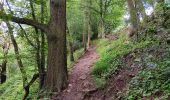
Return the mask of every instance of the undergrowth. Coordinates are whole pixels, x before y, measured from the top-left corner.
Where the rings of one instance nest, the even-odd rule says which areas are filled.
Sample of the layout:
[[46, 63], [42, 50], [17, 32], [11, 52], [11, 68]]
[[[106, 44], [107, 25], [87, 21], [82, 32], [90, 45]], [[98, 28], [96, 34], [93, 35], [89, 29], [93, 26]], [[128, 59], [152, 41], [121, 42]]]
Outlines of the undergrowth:
[[169, 80], [170, 74], [170, 60], [169, 62], [170, 56], [170, 47], [165, 48], [167, 49], [161, 48], [160, 46], [156, 46], [158, 47], [152, 49], [152, 52], [156, 52], [154, 53], [149, 53], [148, 49], [142, 54], [143, 56], [143, 62], [138, 62], [140, 63], [144, 64], [143, 65], [141, 69], [137, 75], [129, 82], [129, 85], [125, 97], [129, 100], [140, 99], [145, 98], [149, 99], [154, 98], [154, 100], [169, 100], [170, 94], [170, 78]]
[[[22, 100], [22, 99], [24, 95], [24, 90], [22, 85], [23, 81], [22, 83], [22, 78], [20, 73], [19, 71], [16, 73], [19, 73], [14, 75], [13, 73], [13, 77], [8, 78], [6, 82], [5, 83], [0, 85], [0, 100]], [[28, 100], [35, 100], [37, 99], [39, 94], [42, 91], [39, 91], [38, 85], [38, 81], [39, 80], [35, 81], [33, 85], [30, 88], [30, 92], [28, 98]], [[84, 52], [83, 49], [78, 49], [80, 50], [76, 50], [74, 53], [75, 61], [79, 59], [79, 58], [83, 53]], [[35, 66], [29, 66], [28, 71], [28, 76], [29, 80], [32, 76], [30, 75], [33, 75], [35, 71], [34, 69], [33, 71], [34, 67]], [[70, 62], [69, 59], [67, 61], [68, 69], [72, 69], [71, 68], [74, 62]]]
[[[100, 58], [96, 63], [94, 66], [92, 74], [93, 74], [95, 82], [99, 87], [104, 87], [110, 75], [115, 75], [118, 70], [123, 67], [126, 67], [125, 63], [123, 63], [121, 58], [125, 55], [131, 53], [136, 50], [139, 50], [140, 52], [139, 54], [134, 56], [134, 60], [133, 63], [137, 65], [139, 65], [139, 72], [131, 79], [129, 81], [127, 85], [126, 93], [122, 96], [121, 97], [126, 100], [143, 100], [141, 99], [148, 100], [169, 100], [170, 98], [170, 63], [169, 58], [170, 60], [170, 46], [163, 41], [159, 38], [154, 35], [156, 34], [151, 34], [146, 38], [137, 43], [137, 42], [126, 41], [128, 40], [124, 36], [120, 36], [118, 40], [113, 41], [109, 41], [105, 39], [100, 40], [96, 41], [98, 42], [97, 47], [97, 51], [100, 56]], [[154, 39], [152, 38], [155, 37]]]
[[[0, 86], [0, 100], [22, 100], [22, 99], [24, 95], [24, 90], [22, 84], [22, 79], [21, 75], [15, 75], [15, 76], [7, 80], [4, 84]], [[38, 82], [36, 81], [30, 88], [30, 93], [28, 99], [36, 99], [36, 98], [38, 95]]]
[[[103, 79], [101, 80], [104, 80], [100, 82], [106, 83], [107, 82], [104, 82], [108, 77], [109, 76], [115, 73], [118, 69], [122, 67], [121, 57], [126, 54], [138, 48], [144, 48], [151, 44], [153, 42], [149, 41], [142, 41], [138, 43], [134, 43], [127, 39], [125, 35], [121, 34], [119, 37], [119, 39], [112, 41], [108, 41], [107, 39], [103, 39], [96, 41], [98, 42], [97, 47], [97, 51], [100, 56], [100, 58], [95, 64], [93, 68], [93, 72], [92, 73], [93, 75], [95, 80]], [[99, 83], [101, 84], [103, 83]]]
[[[82, 56], [84, 52], [84, 49], [82, 48], [77, 50], [74, 52], [74, 58], [75, 62]], [[68, 69], [69, 71], [72, 67], [74, 63], [74, 62], [71, 62], [69, 58], [69, 55], [67, 58], [67, 63]]]

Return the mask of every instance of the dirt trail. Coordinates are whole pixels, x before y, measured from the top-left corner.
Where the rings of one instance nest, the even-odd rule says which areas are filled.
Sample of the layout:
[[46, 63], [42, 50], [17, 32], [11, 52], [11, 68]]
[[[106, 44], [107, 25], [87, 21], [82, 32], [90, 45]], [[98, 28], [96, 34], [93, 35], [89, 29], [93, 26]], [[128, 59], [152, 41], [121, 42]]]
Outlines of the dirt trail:
[[122, 57], [122, 63], [125, 62], [127, 67], [120, 68], [117, 72], [117, 74], [113, 74], [107, 81], [106, 87], [104, 88], [96, 88], [94, 84], [93, 85], [93, 81], [91, 73], [92, 69], [92, 65], [96, 62], [99, 57], [97, 53], [96, 52], [96, 48], [94, 47], [90, 47], [84, 55], [74, 64], [73, 68], [69, 73], [69, 85], [67, 89], [66, 89], [57, 96], [53, 97], [52, 100], [121, 100], [121, 98], [124, 94], [127, 88], [128, 82], [136, 75], [138, 71], [138, 67], [133, 62], [134, 58], [132, 54], [130, 53]]
[[59, 95], [55, 100], [80, 100], [84, 99], [84, 97], [88, 91], [91, 91], [96, 89], [96, 88], [93, 83], [92, 80], [92, 76], [90, 74], [92, 70], [91, 71], [92, 67], [92, 66], [96, 61], [99, 57], [96, 52], [96, 48], [94, 47], [90, 47], [87, 51], [74, 65], [72, 71], [69, 72], [69, 84], [68, 88], [61, 93]]

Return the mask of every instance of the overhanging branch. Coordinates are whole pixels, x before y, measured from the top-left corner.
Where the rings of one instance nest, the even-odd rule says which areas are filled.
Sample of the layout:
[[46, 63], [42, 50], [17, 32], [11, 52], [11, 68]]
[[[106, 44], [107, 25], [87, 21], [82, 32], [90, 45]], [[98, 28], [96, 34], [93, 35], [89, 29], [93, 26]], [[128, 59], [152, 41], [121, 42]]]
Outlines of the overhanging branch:
[[21, 24], [25, 24], [28, 25], [33, 26], [41, 30], [46, 32], [47, 27], [46, 26], [46, 25], [33, 20], [25, 18], [21, 18], [13, 16], [9, 14], [6, 14], [2, 12], [0, 12], [0, 19], [6, 20], [14, 22]]
[[33, 26], [41, 30], [45, 31], [46, 27], [46, 25], [44, 24], [42, 24], [36, 21], [29, 19], [23, 18], [19, 18], [12, 16], [11, 19], [11, 21], [22, 24], [25, 24]]

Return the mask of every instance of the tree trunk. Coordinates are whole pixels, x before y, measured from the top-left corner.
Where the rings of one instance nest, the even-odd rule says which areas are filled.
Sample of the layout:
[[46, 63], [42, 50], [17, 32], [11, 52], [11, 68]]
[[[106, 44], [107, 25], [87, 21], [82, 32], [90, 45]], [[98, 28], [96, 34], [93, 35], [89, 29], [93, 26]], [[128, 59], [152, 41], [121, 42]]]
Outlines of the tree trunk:
[[74, 62], [74, 50], [73, 45], [71, 41], [69, 41], [70, 54], [70, 61], [73, 62]]
[[[41, 63], [40, 68], [41, 70], [39, 72], [40, 76], [39, 74], [40, 81], [38, 82], [40, 82], [39, 87], [41, 90], [43, 88], [45, 80], [45, 36], [43, 31], [41, 29], [41, 48], [40, 52], [41, 56], [41, 60], [40, 63], [41, 61], [40, 65]], [[44, 6], [45, 6], [43, 2], [45, 1], [41, 1], [41, 23], [44, 23]]]
[[63, 89], [67, 87], [68, 83], [67, 66], [66, 46], [66, 0], [50, 0], [51, 13], [51, 17], [50, 22], [48, 28], [47, 36], [48, 44], [48, 62], [47, 60], [48, 65], [46, 79], [46, 84], [47, 91], [55, 92], [59, 92]]
[[164, 0], [157, 0], [158, 3], [164, 3], [166, 1]]
[[87, 41], [87, 48], [91, 47], [90, 46], [91, 40], [91, 23], [90, 19], [91, 15], [91, 9], [88, 8], [91, 7], [91, 0], [87, 0], [86, 3], [87, 6], [86, 9], [87, 10], [85, 16], [86, 16], [87, 26], [87, 34], [88, 32]]
[[[40, 77], [39, 82], [39, 87], [41, 90], [44, 84], [45, 69], [45, 56], [44, 51], [45, 53], [44, 47], [45, 43], [45, 39], [43, 31], [41, 31], [41, 43], [40, 45], [39, 34], [38, 28], [34, 27], [36, 35], [36, 58], [39, 74], [39, 79]], [[44, 7], [42, 6], [44, 6], [43, 2], [45, 1], [41, 1], [41, 23], [44, 23], [44, 13], [43, 15], [44, 11]], [[33, 5], [33, 1], [31, 0], [30, 1], [30, 5], [32, 13], [32, 16], [33, 20], [36, 20], [36, 18], [34, 10], [35, 10]]]
[[104, 18], [102, 18], [101, 23], [101, 37], [104, 38], [105, 38], [105, 32], [104, 34], [105, 30], [104, 23]]
[[105, 32], [104, 34], [105, 30], [104, 23], [104, 18], [105, 8], [106, 10], [103, 0], [100, 0], [99, 7], [100, 5], [100, 17], [99, 28], [99, 32], [98, 37], [101, 38], [105, 38]]
[[104, 23], [104, 19], [102, 17], [99, 23], [99, 32], [98, 37], [100, 38], [104, 38], [105, 36], [104, 32], [105, 30]]
[[84, 15], [84, 20], [83, 33], [83, 42], [84, 52], [86, 52], [87, 48], [87, 35], [86, 37], [87, 33], [87, 27], [86, 29], [87, 25], [86, 22], [87, 24], [86, 19], [86, 17]]
[[[30, 25], [42, 30], [42, 31], [46, 32], [48, 44], [48, 59], [47, 64], [48, 64], [47, 68], [47, 72], [45, 80], [45, 86], [47, 91], [56, 92], [58, 92], [67, 87], [68, 83], [67, 61], [66, 48], [66, 0], [50, 0], [50, 11], [51, 17], [50, 15], [50, 20], [48, 23], [48, 25], [40, 23], [35, 20], [33, 20], [25, 18], [20, 18], [13, 16], [10, 15], [9, 19], [7, 19], [3, 16], [9, 16], [9, 15], [3, 12], [0, 14], [0, 18], [3, 19], [7, 20], [6, 21], [10, 20], [17, 23]], [[15, 48], [17, 46], [16, 41], [13, 41], [15, 51], [16, 51], [16, 58], [18, 59], [18, 63], [22, 74], [24, 87], [25, 87], [25, 83], [27, 82], [26, 73], [22, 65], [22, 63], [19, 54], [18, 49]], [[13, 40], [14, 36], [13, 38], [10, 40]]]
[[86, 34], [87, 33], [83, 32], [83, 43], [84, 51], [88, 50], [87, 49], [86, 40], [87, 42], [86, 38]]
[[88, 26], [88, 37], [87, 44], [87, 48], [89, 48], [91, 43], [91, 29], [89, 24]]
[[66, 28], [66, 32], [68, 36], [68, 40], [69, 50], [70, 55], [69, 58], [70, 56], [70, 61], [73, 62], [74, 62], [74, 53], [73, 40], [68, 28], [68, 26], [66, 26], [67, 30]]
[[144, 6], [142, 0], [137, 0], [138, 9], [142, 16], [144, 25], [144, 27], [147, 21], [147, 14], [146, 14]]
[[7, 56], [9, 48], [7, 45], [8, 44], [5, 44], [3, 49], [4, 53], [3, 51], [4, 55], [3, 57], [4, 57], [2, 64], [3, 65], [0, 65], [1, 70], [0, 71], [0, 78], [1, 84], [5, 83], [6, 81], [7, 76], [6, 75], [7, 59]]
[[25, 100], [29, 93], [29, 89], [27, 88], [26, 87], [28, 83], [26, 71], [24, 68], [20, 55], [18, 45], [14, 37], [13, 33], [13, 29], [9, 22], [6, 22], [9, 32], [12, 43], [14, 47], [14, 50], [18, 65], [21, 72], [23, 81], [23, 85], [25, 92], [25, 94], [23, 100]]
[[133, 31], [133, 33], [130, 34], [135, 34], [133, 35], [137, 36], [138, 28], [139, 28], [138, 21], [139, 23], [138, 19], [139, 21], [137, 13], [135, 6], [135, 2], [132, 0], [127, 0], [129, 12], [130, 12], [130, 19], [131, 25], [133, 29], [132, 33]]

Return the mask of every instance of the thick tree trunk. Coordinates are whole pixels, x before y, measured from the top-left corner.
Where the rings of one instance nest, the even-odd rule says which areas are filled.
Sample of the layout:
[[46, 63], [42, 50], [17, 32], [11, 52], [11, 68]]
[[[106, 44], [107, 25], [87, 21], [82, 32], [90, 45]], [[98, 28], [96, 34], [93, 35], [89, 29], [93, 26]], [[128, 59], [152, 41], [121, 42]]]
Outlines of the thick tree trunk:
[[51, 17], [50, 22], [48, 28], [47, 38], [48, 42], [48, 62], [47, 60], [48, 65], [46, 79], [46, 84], [47, 91], [55, 92], [59, 92], [63, 89], [67, 87], [68, 83], [67, 67], [67, 63], [66, 46], [66, 0], [50, 0], [51, 13]]
[[[59, 92], [63, 89], [66, 88], [67, 84], [67, 74], [66, 53], [65, 38], [59, 37], [56, 35], [49, 35], [48, 37], [47, 35], [48, 41], [48, 66], [47, 70], [46, 85], [47, 89], [52, 92]], [[57, 33], [60, 34], [58, 33], [63, 34], [65, 33], [61, 32]], [[57, 30], [56, 32], [53, 33], [56, 34]], [[55, 28], [57, 27], [52, 27]]]
[[[55, 91], [60, 91], [64, 88], [66, 88], [68, 84], [67, 65], [66, 45], [66, 0], [50, 0], [50, 9], [51, 13], [50, 20], [48, 24], [48, 25], [43, 24], [38, 22], [34, 20], [24, 18], [20, 18], [13, 16], [10, 15], [10, 19], [6, 19], [6, 21], [10, 20], [17, 23], [25, 24], [30, 25], [42, 30], [42, 31], [46, 32], [48, 44], [48, 60], [47, 62], [48, 66], [47, 70], [45, 88], [46, 86], [47, 91], [51, 91], [51, 92]], [[19, 52], [16, 52], [16, 58], [18, 59], [18, 63], [22, 74], [24, 87], [25, 87], [26, 81], [27, 83], [26, 73], [22, 65], [21, 58], [20, 60]], [[0, 14], [0, 18], [3, 19], [7, 18], [3, 16], [9, 16], [9, 15], [2, 12], [2, 14]], [[14, 47], [15, 51], [19, 51], [15, 48], [17, 46], [16, 42], [15, 40]]]

